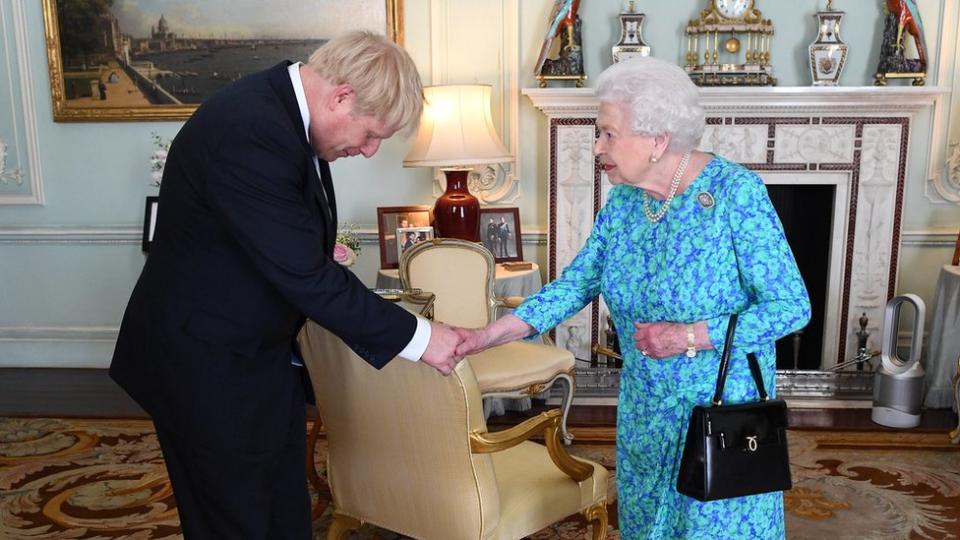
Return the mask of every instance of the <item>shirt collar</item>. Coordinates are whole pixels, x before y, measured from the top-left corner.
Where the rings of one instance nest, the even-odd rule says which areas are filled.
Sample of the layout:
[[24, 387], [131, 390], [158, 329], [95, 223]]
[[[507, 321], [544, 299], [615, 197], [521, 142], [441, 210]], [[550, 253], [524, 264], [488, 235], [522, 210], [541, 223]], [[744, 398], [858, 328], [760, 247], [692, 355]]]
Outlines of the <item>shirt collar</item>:
[[302, 64], [301, 62], [296, 62], [288, 66], [288, 71], [297, 101], [307, 139], [309, 141], [310, 137], [309, 133], [310, 119], [310, 115], [307, 103], [304, 89], [299, 69]]

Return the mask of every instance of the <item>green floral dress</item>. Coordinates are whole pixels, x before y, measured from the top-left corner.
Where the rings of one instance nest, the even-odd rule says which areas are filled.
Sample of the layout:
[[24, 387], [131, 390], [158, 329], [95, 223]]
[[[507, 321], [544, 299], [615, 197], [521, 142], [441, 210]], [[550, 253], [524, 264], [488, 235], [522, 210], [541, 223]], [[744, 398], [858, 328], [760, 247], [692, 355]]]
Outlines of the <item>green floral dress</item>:
[[[774, 389], [775, 340], [807, 325], [810, 314], [809, 298], [776, 213], [759, 176], [739, 165], [715, 156], [683, 194], [678, 195], [661, 221], [651, 225], [642, 212], [643, 190], [626, 185], [614, 186], [585, 245], [561, 276], [523, 303], [514, 313], [542, 333], [576, 313], [602, 293], [613, 317], [625, 357], [618, 405], [617, 466], [619, 527], [623, 539], [657, 538], [674, 539], [784, 538], [783, 498], [781, 492], [703, 503], [678, 493], [675, 484], [690, 412], [694, 405], [710, 402], [729, 314], [740, 313], [724, 398], [729, 404], [757, 398], [745, 355], [755, 351], [763, 370], [767, 389]], [[659, 360], [644, 357], [633, 344], [634, 322], [692, 322], [706, 320], [714, 350], [701, 351], [693, 358], [681, 355]]]

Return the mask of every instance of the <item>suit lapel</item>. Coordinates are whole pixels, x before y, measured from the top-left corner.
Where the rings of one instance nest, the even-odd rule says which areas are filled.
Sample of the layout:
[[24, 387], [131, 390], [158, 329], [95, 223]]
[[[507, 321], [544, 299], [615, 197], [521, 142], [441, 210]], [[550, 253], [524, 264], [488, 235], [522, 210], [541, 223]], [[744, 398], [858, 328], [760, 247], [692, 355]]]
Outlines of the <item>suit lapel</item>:
[[299, 107], [288, 70], [291, 62], [285, 61], [278, 64], [269, 70], [269, 78], [271, 86], [280, 98], [282, 104], [290, 122], [297, 128], [295, 130], [302, 147], [310, 156], [314, 155], [307, 139]]
[[324, 242], [325, 253], [332, 254], [336, 235], [337, 219], [336, 204], [331, 175], [328, 163], [319, 159], [319, 179], [317, 175], [317, 168], [314, 164], [314, 151], [310, 146], [306, 135], [300, 110], [288, 71], [291, 62], [285, 60], [269, 70], [269, 78], [271, 85], [283, 104], [284, 109], [293, 125], [303, 148], [308, 157], [308, 192], [312, 192], [325, 221]]

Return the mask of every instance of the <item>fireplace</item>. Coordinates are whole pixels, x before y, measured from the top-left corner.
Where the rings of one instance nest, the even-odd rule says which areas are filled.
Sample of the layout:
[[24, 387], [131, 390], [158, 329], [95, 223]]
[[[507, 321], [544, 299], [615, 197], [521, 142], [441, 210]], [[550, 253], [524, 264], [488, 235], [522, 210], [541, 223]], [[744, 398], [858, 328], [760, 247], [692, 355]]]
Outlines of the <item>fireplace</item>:
[[[806, 369], [827, 369], [855, 355], [857, 322], [863, 312], [869, 317], [870, 348], [878, 348], [883, 308], [896, 286], [907, 151], [912, 113], [933, 104], [940, 91], [921, 87], [857, 88], [706, 88], [701, 90], [708, 119], [700, 149], [727, 157], [756, 171], [767, 185], [807, 282], [814, 308], [814, 321], [796, 338], [789, 336], [778, 345], [778, 367]], [[548, 118], [549, 208], [548, 279], [555, 279], [582, 246], [609, 187], [591, 155], [598, 104], [591, 89], [530, 89], [523, 91]], [[589, 366], [594, 346], [602, 345], [607, 310], [601, 298], [556, 329], [556, 340]], [[587, 367], [578, 377], [590, 385], [599, 386]]]
[[824, 351], [824, 328], [830, 266], [831, 239], [833, 234], [835, 191], [835, 185], [825, 184], [768, 184], [769, 195], [783, 225], [785, 235], [794, 255], [811, 300], [811, 320], [805, 328], [777, 341], [777, 369], [814, 370], [821, 368], [821, 359], [830, 352]]

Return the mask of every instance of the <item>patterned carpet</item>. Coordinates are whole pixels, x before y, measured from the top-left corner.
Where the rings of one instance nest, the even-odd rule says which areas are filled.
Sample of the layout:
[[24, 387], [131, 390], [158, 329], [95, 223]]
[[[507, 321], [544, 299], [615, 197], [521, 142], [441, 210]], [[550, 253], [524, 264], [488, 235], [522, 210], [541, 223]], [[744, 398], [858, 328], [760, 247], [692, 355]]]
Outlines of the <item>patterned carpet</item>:
[[[0, 418], [0, 538], [7, 540], [125, 539], [134, 540], [180, 538], [176, 511], [152, 424], [146, 421]], [[795, 539], [849, 538], [853, 539], [960, 538], [960, 448], [950, 445], [945, 434], [791, 431], [790, 439], [795, 488], [785, 495], [788, 538]], [[582, 519], [573, 517], [531, 536], [537, 540], [564, 540], [589, 537]], [[609, 445], [574, 445], [573, 452], [613, 467], [613, 447]], [[400, 539], [397, 535], [367, 525], [354, 538], [369, 540]], [[620, 539], [615, 526], [615, 494], [611, 483], [612, 523], [608, 539]], [[315, 523], [316, 538], [323, 538], [329, 518], [329, 511]]]

